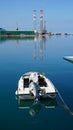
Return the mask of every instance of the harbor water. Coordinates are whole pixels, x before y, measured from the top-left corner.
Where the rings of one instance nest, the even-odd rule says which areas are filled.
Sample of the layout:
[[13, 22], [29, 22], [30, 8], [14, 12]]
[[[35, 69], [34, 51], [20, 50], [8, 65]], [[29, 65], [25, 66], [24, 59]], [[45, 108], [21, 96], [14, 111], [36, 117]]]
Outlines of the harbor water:
[[[0, 130], [6, 130], [4, 129], [11, 130], [20, 130], [24, 129], [30, 130], [28, 129], [37, 130], [45, 130], [43, 129], [52, 130], [73, 130], [73, 113], [72, 115], [73, 109], [73, 63], [67, 61], [62, 58], [65, 56], [73, 56], [73, 36], [61, 36], [41, 37], [41, 36], [38, 38], [35, 37], [31, 38], [19, 38], [13, 39], [9, 38], [9, 39], [4, 38], [0, 39]], [[16, 95], [15, 97], [15, 92], [17, 89], [18, 85], [18, 81], [22, 74], [29, 71], [39, 71], [45, 73], [46, 77], [48, 77], [53, 83], [58, 90], [64, 102], [63, 103], [59, 96], [58, 95], [55, 101], [46, 100], [42, 101], [35, 105], [33, 101], [23, 101], [17, 100]]]

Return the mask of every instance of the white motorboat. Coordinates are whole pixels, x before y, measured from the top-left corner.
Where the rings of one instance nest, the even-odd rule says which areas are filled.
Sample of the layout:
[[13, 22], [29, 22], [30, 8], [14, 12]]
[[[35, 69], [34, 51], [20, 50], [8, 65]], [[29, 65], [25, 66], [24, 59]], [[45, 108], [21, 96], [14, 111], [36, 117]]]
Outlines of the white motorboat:
[[73, 56], [64, 56], [63, 59], [72, 63], [73, 63]]
[[38, 72], [28, 72], [24, 74], [20, 77], [20, 78], [18, 82], [18, 88], [15, 93], [17, 97], [18, 98], [23, 100], [32, 99], [39, 99], [46, 98], [50, 98], [54, 99], [56, 97], [56, 93], [57, 93], [56, 89], [52, 82], [42, 73]]

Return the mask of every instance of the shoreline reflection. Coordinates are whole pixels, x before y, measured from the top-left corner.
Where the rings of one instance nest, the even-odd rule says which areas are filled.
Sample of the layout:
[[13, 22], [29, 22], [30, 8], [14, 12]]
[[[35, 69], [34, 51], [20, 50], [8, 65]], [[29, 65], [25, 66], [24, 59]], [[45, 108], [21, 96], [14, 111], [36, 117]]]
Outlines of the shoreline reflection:
[[[33, 42], [33, 47], [34, 45], [33, 50], [33, 56], [34, 60], [36, 60], [39, 53], [39, 57], [41, 61], [42, 60], [44, 55], [44, 51], [46, 50], [46, 37], [41, 35], [37, 36], [33, 37], [34, 36], [30, 37], [0, 37], [0, 44], [5, 43], [7, 41], [15, 41], [18, 47], [19, 45], [21, 42], [21, 41], [26, 42], [28, 41]], [[39, 52], [37, 51], [38, 49], [39, 47]]]

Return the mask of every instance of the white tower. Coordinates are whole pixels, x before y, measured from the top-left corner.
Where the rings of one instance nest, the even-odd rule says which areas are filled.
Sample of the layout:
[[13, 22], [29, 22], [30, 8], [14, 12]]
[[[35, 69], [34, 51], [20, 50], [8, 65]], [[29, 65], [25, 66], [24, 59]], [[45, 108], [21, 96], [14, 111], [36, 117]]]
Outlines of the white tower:
[[43, 10], [40, 10], [40, 33], [44, 32], [43, 31]]
[[33, 10], [33, 15], [34, 27], [34, 32], [36, 33], [37, 32], [36, 27], [36, 10]]

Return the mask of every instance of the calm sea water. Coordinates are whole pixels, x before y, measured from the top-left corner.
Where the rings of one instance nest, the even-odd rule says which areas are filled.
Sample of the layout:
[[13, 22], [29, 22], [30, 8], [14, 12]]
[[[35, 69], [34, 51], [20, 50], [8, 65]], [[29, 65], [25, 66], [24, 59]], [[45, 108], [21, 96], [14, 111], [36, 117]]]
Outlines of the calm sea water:
[[[62, 37], [60, 36], [52, 36], [54, 37], [41, 38], [41, 37], [37, 39], [36, 38], [32, 38], [28, 39], [29, 38], [21, 39], [0, 39], [0, 130], [6, 130], [4, 129], [13, 130], [20, 130], [24, 129], [30, 130], [28, 129], [37, 130], [45, 130], [43, 129], [52, 130], [73, 130], [73, 117], [70, 112], [70, 110], [73, 111], [73, 63], [68, 62], [63, 59], [64, 56], [73, 55], [73, 36]], [[21, 75], [26, 72], [28, 71], [32, 71], [33, 70], [38, 70], [36, 71], [44, 72], [47, 77], [51, 80], [60, 93], [63, 99], [70, 109], [67, 109], [61, 101], [59, 97], [57, 97], [56, 101], [52, 101], [46, 100], [48, 101], [43, 101], [36, 105], [34, 105], [33, 101], [21, 102], [17, 100], [15, 96], [15, 92], [17, 88], [18, 81]]]

